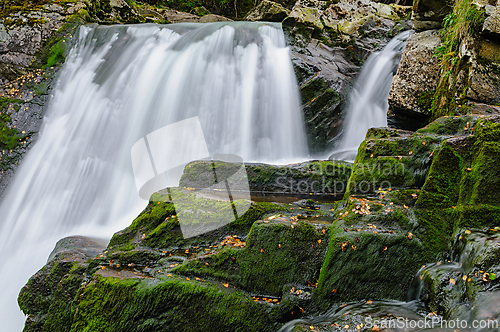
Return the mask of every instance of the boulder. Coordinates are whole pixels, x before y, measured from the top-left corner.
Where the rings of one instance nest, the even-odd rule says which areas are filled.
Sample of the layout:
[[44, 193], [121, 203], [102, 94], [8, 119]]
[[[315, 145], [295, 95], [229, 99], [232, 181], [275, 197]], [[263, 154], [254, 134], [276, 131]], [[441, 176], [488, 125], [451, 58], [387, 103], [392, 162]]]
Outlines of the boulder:
[[451, 12], [453, 1], [447, 0], [415, 0], [413, 4], [412, 20], [413, 26], [416, 31], [421, 31], [433, 29], [437, 29], [441, 27], [442, 20]]
[[441, 40], [439, 36], [439, 31], [435, 30], [430, 30], [412, 35], [408, 40], [390, 90], [389, 97], [390, 115], [396, 117], [425, 118], [430, 116], [430, 101], [438, 84], [440, 79], [441, 61], [435, 55], [435, 49], [441, 44]]
[[122, 0], [95, 0], [97, 1], [87, 2], [86, 4], [86, 8], [89, 14], [93, 19], [99, 23], [142, 23], [145, 19], [135, 11], [126, 1]]
[[284, 8], [281, 4], [271, 1], [267, 0], [263, 0], [250, 12], [249, 12], [245, 18], [245, 20], [252, 21], [261, 21], [280, 22], [284, 20], [290, 13], [290, 11]]
[[33, 276], [29, 280], [20, 292], [18, 302], [21, 309], [27, 316], [25, 327], [23, 331], [30, 332], [45, 330], [56, 331], [69, 331], [71, 326], [71, 304], [84, 278], [84, 273], [87, 267], [87, 262], [105, 249], [107, 241], [79, 236], [65, 238], [58, 241], [45, 266]]
[[[271, 194], [304, 195], [308, 196], [319, 195], [338, 196], [343, 195], [350, 175], [352, 165], [346, 162], [338, 161], [315, 161], [279, 166], [273, 165], [245, 163], [246, 178], [237, 180], [232, 178], [231, 184], [234, 189], [245, 188], [239, 184], [243, 180], [248, 181], [247, 189], [253, 195]], [[196, 161], [187, 165], [179, 183], [180, 187], [200, 189], [208, 188], [214, 186], [214, 167], [218, 174], [235, 174], [241, 165], [218, 161], [214, 163], [210, 162]], [[225, 183], [220, 181], [216, 188], [226, 190]]]
[[324, 10], [327, 6], [327, 1], [315, 0], [298, 0], [293, 7], [290, 14], [287, 19], [289, 21], [293, 20], [296, 27], [312, 31], [317, 30], [323, 30], [323, 24], [321, 20], [321, 16]]

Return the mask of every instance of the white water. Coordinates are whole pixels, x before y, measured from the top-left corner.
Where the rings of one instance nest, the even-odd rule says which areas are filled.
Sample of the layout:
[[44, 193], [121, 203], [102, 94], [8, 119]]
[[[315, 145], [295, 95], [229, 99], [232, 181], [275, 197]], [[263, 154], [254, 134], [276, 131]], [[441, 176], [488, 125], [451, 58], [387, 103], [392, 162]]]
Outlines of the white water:
[[[307, 159], [308, 155], [297, 85], [280, 24], [234, 22], [230, 23], [125, 26], [115, 27], [82, 27], [77, 45], [72, 49], [63, 68], [37, 142], [24, 159], [0, 206], [0, 282], [2, 289], [0, 312], [3, 331], [21, 331], [24, 319], [17, 306], [17, 294], [29, 277], [42, 267], [58, 238], [76, 234], [107, 237], [128, 225], [147, 203], [139, 198], [134, 181], [131, 162], [131, 146], [143, 136], [157, 129], [187, 118], [199, 116], [210, 154], [222, 153], [239, 155], [246, 161], [282, 163]], [[175, 158], [182, 156], [183, 151], [179, 151]]]
[[410, 31], [405, 31], [391, 40], [381, 52], [373, 53], [367, 60], [363, 67], [353, 90], [350, 95], [349, 106], [346, 114], [346, 118], [343, 135], [336, 149], [332, 155], [333, 159], [350, 161], [354, 161], [359, 146], [365, 138], [368, 128], [383, 127], [387, 126], [388, 96], [393, 78], [398, 66], [401, 54], [411, 33]]

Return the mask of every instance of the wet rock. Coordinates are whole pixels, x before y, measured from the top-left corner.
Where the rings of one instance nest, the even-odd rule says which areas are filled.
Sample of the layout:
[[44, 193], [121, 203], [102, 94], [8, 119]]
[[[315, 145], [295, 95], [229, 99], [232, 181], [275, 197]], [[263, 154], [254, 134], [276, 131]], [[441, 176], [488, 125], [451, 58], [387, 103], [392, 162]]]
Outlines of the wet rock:
[[249, 12], [245, 18], [245, 20], [252, 21], [261, 21], [280, 22], [284, 20], [290, 13], [290, 11], [284, 8], [281, 4], [271, 1], [267, 0], [263, 0], [250, 12]]
[[[404, 22], [410, 7], [380, 4], [365, 0], [353, 1], [340, 0], [327, 6], [322, 2], [297, 2], [295, 6], [296, 12], [283, 21], [283, 26], [291, 44], [292, 58], [302, 97], [304, 115], [308, 137], [309, 149], [313, 156], [332, 149], [341, 132], [344, 115], [342, 112], [346, 107], [353, 82], [361, 66], [371, 53], [380, 49], [401, 30], [409, 28]], [[396, 18], [403, 23], [395, 23]], [[318, 155], [321, 159], [325, 156]]]
[[472, 107], [471, 108], [470, 113], [476, 115], [492, 115], [496, 114], [500, 115], [500, 106], [496, 106], [480, 103], [473, 102], [469, 102], [468, 106]]
[[413, 2], [412, 22], [413, 26], [416, 31], [420, 31], [433, 29], [437, 29], [441, 27], [441, 22], [451, 11], [452, 2], [448, 0], [418, 0]]
[[438, 30], [430, 30], [412, 35], [408, 40], [399, 65], [398, 70], [394, 78], [389, 95], [390, 116], [397, 118], [400, 117], [423, 119], [430, 116], [430, 100], [434, 94], [440, 80], [441, 61], [435, 56], [435, 50], [441, 43]]
[[[351, 171], [351, 163], [335, 161], [316, 161], [282, 166], [245, 163], [246, 177], [239, 179], [231, 178], [231, 190], [238, 190], [241, 186], [242, 190], [249, 190], [253, 194], [274, 194], [319, 195], [342, 195], [346, 187]], [[194, 162], [187, 165], [179, 185], [182, 187], [202, 189], [214, 186], [214, 168], [218, 174], [234, 174], [242, 165], [219, 162]], [[225, 183], [218, 179], [220, 183], [213, 188], [226, 190]], [[245, 189], [242, 184], [246, 185], [248, 179], [248, 187]]]
[[24, 331], [39, 331], [43, 329], [56, 330], [69, 330], [71, 326], [71, 306], [75, 296], [84, 278], [83, 274], [87, 267], [86, 261], [102, 251], [106, 246], [106, 241], [83, 237], [69, 237], [58, 241], [45, 266], [32, 277], [20, 292], [18, 302], [21, 309], [28, 316]]

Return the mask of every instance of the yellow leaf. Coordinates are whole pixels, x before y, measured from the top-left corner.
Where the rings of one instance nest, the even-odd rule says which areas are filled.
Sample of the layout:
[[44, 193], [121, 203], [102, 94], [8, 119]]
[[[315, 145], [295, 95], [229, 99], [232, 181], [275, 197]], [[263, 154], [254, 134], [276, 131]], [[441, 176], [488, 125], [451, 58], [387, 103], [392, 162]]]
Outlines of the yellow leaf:
[[229, 287], [229, 283], [223, 283], [223, 285], [226, 289], [227, 288]]
[[371, 304], [374, 302], [371, 300], [369, 300], [365, 303], [367, 304]]
[[462, 278], [463, 281], [466, 281], [467, 279], [467, 275], [464, 275]]
[[317, 241], [319, 245], [320, 243], [321, 245], [322, 240], [320, 239]]
[[465, 232], [464, 233], [468, 235], [472, 233], [471, 232], [470, 230], [465, 230]]
[[450, 281], [451, 284], [455, 285], [456, 283], [455, 279], [451, 278]]

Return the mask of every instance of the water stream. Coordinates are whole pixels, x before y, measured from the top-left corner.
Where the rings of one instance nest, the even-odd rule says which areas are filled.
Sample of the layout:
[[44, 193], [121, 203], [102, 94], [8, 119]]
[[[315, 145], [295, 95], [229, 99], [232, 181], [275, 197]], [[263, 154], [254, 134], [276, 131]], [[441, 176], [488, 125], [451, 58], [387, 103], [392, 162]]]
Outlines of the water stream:
[[354, 161], [359, 146], [364, 139], [369, 128], [387, 126], [388, 97], [393, 77], [397, 70], [402, 52], [412, 31], [404, 31], [394, 38], [384, 47], [382, 51], [373, 53], [367, 60], [363, 66], [360, 74], [350, 95], [342, 137], [330, 159], [351, 161]]
[[[210, 154], [236, 154], [245, 160], [272, 163], [286, 163], [306, 160], [308, 154], [299, 94], [289, 53], [280, 24], [240, 22], [225, 23], [122, 26], [83, 26], [62, 70], [36, 144], [25, 157], [0, 206], [0, 283], [4, 285], [0, 305], [2, 331], [21, 331], [25, 320], [16, 303], [18, 291], [44, 263], [57, 240], [73, 234], [107, 237], [129, 225], [147, 203], [139, 197], [133, 176], [131, 154], [133, 144], [156, 129], [198, 116]], [[189, 152], [179, 148], [169, 158], [181, 160]]]

